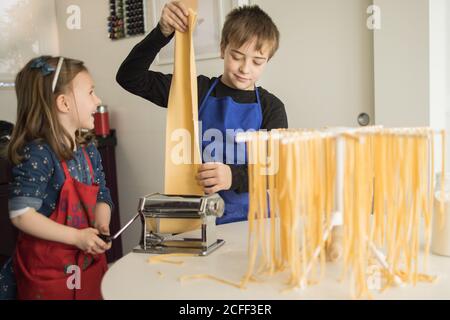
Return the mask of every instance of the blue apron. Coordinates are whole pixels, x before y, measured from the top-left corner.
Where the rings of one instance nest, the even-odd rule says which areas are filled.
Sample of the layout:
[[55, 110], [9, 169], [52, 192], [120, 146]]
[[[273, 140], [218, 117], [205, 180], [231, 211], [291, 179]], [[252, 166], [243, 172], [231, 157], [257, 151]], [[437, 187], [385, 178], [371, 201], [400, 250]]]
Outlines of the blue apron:
[[[260, 130], [262, 123], [262, 114], [259, 93], [257, 88], [255, 88], [257, 103], [237, 103], [230, 97], [217, 98], [210, 95], [218, 83], [219, 79], [216, 80], [209, 90], [200, 107], [199, 114], [199, 121], [201, 121], [202, 133], [202, 154], [203, 162], [217, 162], [229, 164], [247, 164], [246, 150], [245, 143], [236, 143], [235, 139], [237, 131]], [[231, 190], [218, 192], [225, 202], [225, 211], [223, 217], [217, 219], [216, 224], [222, 224], [247, 220], [249, 200], [248, 193], [237, 193]], [[214, 129], [209, 131], [213, 136], [220, 131], [225, 141], [221, 141], [223, 148], [220, 150], [212, 148], [215, 141], [205, 141], [205, 132], [210, 129]], [[227, 133], [227, 129], [233, 130]]]

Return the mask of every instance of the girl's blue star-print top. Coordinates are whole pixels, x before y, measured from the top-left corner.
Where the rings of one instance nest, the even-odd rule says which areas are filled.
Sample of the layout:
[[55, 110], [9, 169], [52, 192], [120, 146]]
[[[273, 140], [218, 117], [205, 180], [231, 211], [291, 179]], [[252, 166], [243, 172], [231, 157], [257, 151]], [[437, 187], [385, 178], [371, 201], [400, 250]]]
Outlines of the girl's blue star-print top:
[[[39, 142], [31, 142], [26, 145], [23, 150], [24, 160], [12, 169], [12, 175], [13, 179], [10, 185], [9, 192], [9, 211], [21, 210], [28, 207], [33, 208], [38, 212], [49, 217], [55, 209], [59, 197], [60, 191], [65, 181], [65, 174], [60, 162], [54, 152], [48, 144]], [[87, 153], [91, 161], [94, 173], [94, 182], [100, 186], [97, 198], [97, 202], [103, 202], [108, 204], [113, 211], [113, 204], [111, 199], [110, 192], [106, 185], [100, 154], [95, 145], [92, 143], [85, 147]], [[87, 184], [92, 184], [90, 170], [87, 162], [81, 147], [74, 152], [74, 158], [66, 162], [72, 177], [80, 182]]]

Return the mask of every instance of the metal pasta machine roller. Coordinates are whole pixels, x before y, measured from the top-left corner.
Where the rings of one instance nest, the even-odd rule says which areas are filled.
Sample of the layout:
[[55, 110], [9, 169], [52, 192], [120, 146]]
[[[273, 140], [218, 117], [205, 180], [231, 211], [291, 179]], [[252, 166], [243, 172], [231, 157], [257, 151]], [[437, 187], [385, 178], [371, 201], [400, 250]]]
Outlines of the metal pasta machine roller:
[[[221, 246], [225, 243], [223, 239], [217, 239], [216, 230], [216, 218], [222, 216], [224, 212], [224, 201], [218, 194], [214, 194], [206, 196], [189, 196], [165, 195], [157, 193], [140, 198], [138, 210], [138, 214], [141, 218], [142, 225], [141, 244], [133, 250], [134, 252], [155, 254], [176, 253], [190, 253], [205, 256], [209, 254]], [[195, 231], [184, 233], [183, 230], [169, 230], [170, 223], [175, 221], [180, 218], [183, 226], [196, 226]], [[190, 233], [199, 233], [198, 237], [190, 237]], [[182, 232], [189, 237], [177, 235]]]

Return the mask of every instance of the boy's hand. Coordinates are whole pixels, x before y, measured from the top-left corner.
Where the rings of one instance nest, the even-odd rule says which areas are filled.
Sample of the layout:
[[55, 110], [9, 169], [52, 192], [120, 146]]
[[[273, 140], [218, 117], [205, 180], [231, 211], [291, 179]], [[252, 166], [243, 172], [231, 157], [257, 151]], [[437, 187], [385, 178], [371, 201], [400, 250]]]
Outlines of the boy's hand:
[[227, 165], [220, 163], [208, 163], [200, 166], [198, 173], [196, 177], [198, 184], [203, 187], [204, 192], [207, 194], [211, 194], [216, 193], [223, 190], [230, 190], [232, 182], [232, 177], [231, 168]]
[[189, 12], [186, 6], [180, 1], [173, 1], [166, 4], [163, 9], [159, 23], [161, 31], [165, 37], [169, 36], [176, 30], [183, 32], [187, 31], [188, 21]]
[[[96, 228], [99, 232], [99, 234], [106, 235], [110, 236], [110, 230], [109, 225], [97, 225]], [[112, 244], [112, 240], [111, 242], [106, 243], [105, 251], [111, 249]]]
[[87, 229], [77, 230], [77, 238], [75, 244], [78, 248], [88, 254], [95, 255], [104, 253], [108, 245], [97, 236], [100, 232], [96, 229], [92, 228], [85, 228]]

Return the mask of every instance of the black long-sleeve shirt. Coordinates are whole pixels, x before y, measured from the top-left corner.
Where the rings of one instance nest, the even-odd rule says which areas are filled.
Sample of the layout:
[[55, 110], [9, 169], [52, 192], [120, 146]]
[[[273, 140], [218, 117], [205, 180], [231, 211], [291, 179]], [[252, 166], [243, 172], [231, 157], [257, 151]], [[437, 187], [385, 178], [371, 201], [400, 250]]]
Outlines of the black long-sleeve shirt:
[[[162, 33], [158, 25], [145, 39], [135, 46], [120, 67], [117, 73], [116, 80], [123, 88], [129, 92], [139, 96], [161, 107], [167, 108], [170, 88], [172, 79], [172, 74], [165, 74], [149, 70], [150, 66], [161, 49], [173, 39], [173, 34], [166, 38]], [[261, 87], [258, 87], [260, 98], [263, 119], [261, 129], [269, 130], [288, 127], [287, 115], [283, 104], [278, 98]], [[220, 81], [210, 95], [219, 98], [228, 96], [238, 103], [256, 103], [256, 92], [236, 89], [227, 86]], [[230, 165], [232, 173], [232, 183], [231, 190], [241, 193], [248, 192], [248, 171], [246, 165]], [[198, 84], [198, 97], [199, 105], [203, 100], [217, 77], [210, 78], [200, 74], [197, 78]]]

